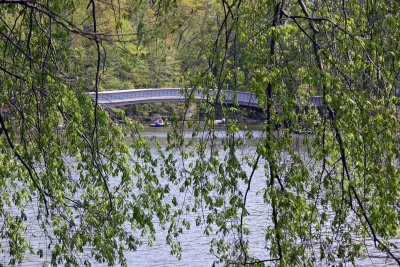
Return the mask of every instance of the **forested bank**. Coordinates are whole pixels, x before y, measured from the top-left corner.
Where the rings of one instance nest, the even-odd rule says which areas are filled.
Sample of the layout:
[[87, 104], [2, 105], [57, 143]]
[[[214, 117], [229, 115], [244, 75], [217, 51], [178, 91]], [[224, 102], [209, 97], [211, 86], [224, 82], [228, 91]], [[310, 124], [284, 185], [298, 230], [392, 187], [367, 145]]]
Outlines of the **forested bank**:
[[[101, 60], [103, 61], [100, 79], [100, 90], [110, 90], [137, 88], [180, 87], [188, 84], [184, 80], [184, 76], [190, 72], [194, 73], [207, 67], [207, 45], [216, 35], [217, 26], [216, 21], [221, 20], [217, 7], [218, 3], [211, 1], [200, 1], [184, 0], [172, 5], [154, 1], [119, 1], [115, 3], [101, 0], [97, 5], [96, 14], [98, 18], [97, 31], [103, 33]], [[94, 85], [91, 84], [96, 71], [96, 65], [94, 61], [96, 54], [91, 41], [79, 35], [71, 35], [69, 42], [73, 49], [70, 57], [76, 62], [79, 69], [78, 77], [83, 80], [87, 89]], [[84, 28], [91, 29], [90, 10], [86, 8], [87, 2], [81, 1], [71, 16], [72, 22]]]

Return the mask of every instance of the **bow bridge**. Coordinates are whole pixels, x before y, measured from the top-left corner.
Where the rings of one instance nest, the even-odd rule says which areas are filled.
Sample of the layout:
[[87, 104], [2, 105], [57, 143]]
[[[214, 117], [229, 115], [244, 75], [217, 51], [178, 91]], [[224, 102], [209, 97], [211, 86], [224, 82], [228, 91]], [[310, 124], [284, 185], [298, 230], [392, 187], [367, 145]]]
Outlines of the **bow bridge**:
[[[159, 102], [185, 102], [185, 95], [180, 88], [150, 88], [148, 89], [134, 89], [110, 91], [98, 92], [98, 103], [107, 107], [115, 107], [135, 104], [139, 104]], [[234, 94], [236, 94], [236, 98], [240, 106], [258, 108], [258, 102], [257, 97], [253, 93], [237, 91], [224, 90], [225, 98], [225, 103], [231, 104]], [[192, 91], [197, 101], [207, 101], [208, 99], [199, 91]], [[318, 106], [322, 105], [322, 97], [317, 96], [309, 99], [310, 104], [313, 104]], [[217, 95], [217, 89], [212, 92]], [[96, 93], [90, 93], [93, 98]]]

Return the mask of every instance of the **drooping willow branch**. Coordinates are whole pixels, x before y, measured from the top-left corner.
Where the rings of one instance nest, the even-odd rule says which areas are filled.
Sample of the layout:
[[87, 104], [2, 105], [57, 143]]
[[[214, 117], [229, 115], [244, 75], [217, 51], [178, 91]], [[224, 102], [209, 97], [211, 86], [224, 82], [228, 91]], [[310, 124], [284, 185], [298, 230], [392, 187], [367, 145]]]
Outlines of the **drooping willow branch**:
[[[361, 215], [364, 219], [368, 226], [370, 232], [373, 238], [374, 244], [378, 249], [377, 243], [378, 244], [383, 247], [386, 252], [400, 265], [400, 258], [393, 254], [393, 252], [380, 240], [368, 215], [357, 191], [351, 183], [352, 180], [347, 161], [346, 152], [344, 145], [342, 136], [340, 132], [335, 123], [336, 116], [333, 110], [330, 105], [327, 105], [327, 108], [332, 119], [332, 123], [335, 131], [335, 136], [338, 143], [341, 156], [341, 159], [343, 167], [344, 168], [346, 177], [350, 184], [349, 186], [352, 192], [361, 211]], [[356, 212], [357, 216], [360, 215]]]
[[[350, 188], [356, 200], [357, 204], [361, 210], [361, 215], [364, 219], [367, 224], [374, 241], [374, 245], [378, 248], [377, 244], [381, 245], [388, 254], [400, 265], [400, 258], [394, 255], [391, 251], [380, 239], [377, 235], [373, 225], [358, 194], [357, 190], [350, 184]], [[349, 182], [352, 180], [349, 170], [346, 155], [346, 150], [343, 143], [343, 139], [341, 134], [339, 130], [336, 125], [335, 121], [336, 117], [334, 112], [330, 105], [325, 105], [328, 111], [332, 120], [332, 125], [334, 126], [335, 136], [339, 146], [343, 168], [344, 168], [346, 177]], [[324, 75], [325, 71], [324, 65], [320, 56], [320, 47], [316, 41], [315, 35], [320, 32], [312, 26], [313, 33], [314, 35], [312, 39], [314, 44], [314, 53], [317, 63], [319, 69], [322, 75]], [[305, 16], [310, 17], [308, 13], [305, 5], [302, 0], [297, 0], [302, 9]], [[323, 96], [325, 102], [325, 96], [327, 92], [326, 84], [323, 82]], [[309, 20], [310, 25], [313, 25], [314, 21], [313, 20]], [[304, 29], [303, 29], [297, 24], [301, 29], [302, 31], [306, 33]], [[358, 213], [355, 214], [359, 217]]]
[[[92, 6], [93, 29], [95, 36], [94, 40], [96, 45], [97, 59], [96, 67], [95, 82], [95, 93], [94, 114], [94, 118], [93, 139], [93, 143], [95, 147], [95, 151], [98, 153], [99, 152], [98, 137], [98, 112], [99, 106], [98, 102], [99, 82], [100, 78], [101, 58], [101, 43], [96, 34], [97, 32], [97, 26], [96, 9], [95, 0], [90, 0], [88, 7]], [[112, 196], [106, 178], [101, 169], [100, 170], [100, 174], [103, 184], [108, 196], [109, 204], [108, 216], [110, 216], [113, 206]], [[93, 160], [97, 159], [102, 160], [100, 156], [93, 155]]]
[[[89, 1], [88, 8], [91, 7], [91, 11], [93, 22], [93, 31], [83, 31], [54, 11], [48, 6], [36, 1], [18, 1], [6, 0], [0, 2], [0, 5], [20, 5], [24, 12], [28, 10], [27, 38], [25, 41], [25, 46], [23, 46], [12, 38], [13, 31], [16, 25], [16, 22], [23, 12], [18, 15], [13, 26], [8, 26], [7, 22], [1, 17], [0, 20], [10, 31], [8, 35], [0, 30], [0, 37], [8, 43], [23, 55], [23, 66], [28, 63], [27, 69], [33, 76], [34, 67], [38, 67], [41, 72], [41, 82], [43, 88], [44, 82], [44, 77], [47, 73], [54, 78], [54, 74], [48, 68], [48, 57], [55, 48], [52, 39], [52, 22], [60, 25], [67, 31], [84, 37], [95, 42], [97, 54], [96, 71], [95, 79], [94, 122], [92, 137], [92, 145], [89, 146], [92, 156], [93, 164], [99, 171], [99, 175], [102, 181], [104, 189], [106, 192], [109, 203], [109, 216], [113, 207], [112, 198], [106, 176], [102, 167], [103, 163], [101, 157], [98, 153], [100, 149], [98, 143], [98, 118], [99, 114], [98, 96], [100, 77], [101, 60], [102, 56], [101, 49], [101, 41], [107, 36], [112, 36], [98, 32], [96, 13], [96, 6], [94, 0]], [[35, 177], [32, 173], [34, 170], [15, 149], [15, 148], [4, 124], [1, 128], [6, 134], [6, 138], [11, 149], [15, 151], [15, 155], [27, 170], [35, 187], [44, 200], [48, 215], [47, 201], [46, 196], [52, 196], [42, 189], [39, 183], [40, 179]], [[32, 46], [31, 42], [33, 37], [34, 27], [37, 27], [47, 39], [46, 51], [43, 53], [45, 58], [41, 61], [37, 60], [32, 54]], [[0, 65], [0, 70], [4, 72], [7, 76], [17, 79], [27, 84], [30, 80], [9, 68]], [[30, 87], [36, 100], [36, 105], [37, 129], [40, 135], [41, 133], [39, 107], [39, 101], [36, 87], [33, 82]], [[36, 19], [36, 12], [48, 17], [49, 21], [49, 29], [43, 28]], [[40, 138], [37, 141], [44, 157], [46, 153], [43, 149]], [[61, 71], [57, 65], [57, 58], [50, 58], [54, 61], [53, 63], [57, 70]], [[4, 123], [3, 117], [1, 118], [2, 125]], [[20, 109], [12, 103], [15, 108]], [[19, 64], [12, 63], [14, 66]], [[9, 48], [5, 45], [5, 49]], [[46, 96], [52, 97], [50, 94]], [[22, 117], [24, 114], [20, 112]]]
[[0, 124], [2, 132], [4, 132], [6, 139], [8, 144], [12, 150], [15, 156], [18, 160], [24, 167], [28, 173], [29, 176], [34, 186], [38, 191], [40, 195], [43, 200], [46, 210], [46, 214], [49, 215], [48, 202], [46, 196], [50, 196], [39, 184], [39, 179], [34, 169], [23, 157], [18, 151], [15, 146], [9, 134], [4, 121], [3, 117], [0, 112]]
[[106, 40], [111, 40], [115, 37], [118, 38], [122, 36], [136, 36], [136, 33], [121, 33], [113, 34], [103, 33], [85, 30], [81, 29], [70, 21], [62, 17], [61, 15], [54, 12], [48, 7], [36, 1], [22, 0], [1, 0], [0, 4], [18, 4], [28, 8], [39, 12], [44, 14], [53, 20], [58, 24], [70, 32], [87, 38], [93, 40], [97, 39]]

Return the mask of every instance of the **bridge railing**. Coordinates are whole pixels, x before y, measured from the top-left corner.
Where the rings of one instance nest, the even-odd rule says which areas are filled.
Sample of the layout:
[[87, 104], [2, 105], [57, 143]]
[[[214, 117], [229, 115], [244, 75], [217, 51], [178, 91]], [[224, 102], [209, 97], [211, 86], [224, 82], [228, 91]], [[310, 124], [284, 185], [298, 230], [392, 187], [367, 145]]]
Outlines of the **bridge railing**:
[[[111, 91], [99, 92], [98, 97], [99, 103], [110, 107], [117, 106], [122, 106], [132, 104], [137, 104], [159, 102], [182, 102], [186, 101], [184, 93], [182, 92], [180, 88], [149, 88], [147, 89], [134, 89]], [[221, 92], [225, 95], [224, 103], [232, 103], [234, 94], [236, 94], [236, 99], [241, 106], [258, 107], [258, 100], [255, 94], [248, 92], [225, 90]], [[320, 107], [323, 104], [322, 97], [317, 96], [309, 98], [309, 103]], [[195, 96], [197, 101], [208, 101], [207, 96], [201, 91], [194, 91]], [[219, 92], [216, 90], [210, 90], [211, 96], [215, 96]], [[95, 93], [89, 93], [93, 97]]]
[[[185, 102], [185, 97], [180, 88], [150, 88], [148, 89], [136, 89], [112, 91], [99, 92], [98, 97], [99, 103], [108, 106], [118, 106], [132, 104], [137, 104], [155, 102]], [[258, 101], [254, 94], [246, 92], [222, 91], [225, 95], [225, 102], [229, 103], [232, 102], [233, 94], [236, 93], [236, 98], [240, 105], [257, 106]], [[193, 91], [197, 101], [206, 101], [207, 97], [200, 91]], [[89, 94], [94, 96], [94, 92]], [[218, 91], [214, 91], [215, 95]]]

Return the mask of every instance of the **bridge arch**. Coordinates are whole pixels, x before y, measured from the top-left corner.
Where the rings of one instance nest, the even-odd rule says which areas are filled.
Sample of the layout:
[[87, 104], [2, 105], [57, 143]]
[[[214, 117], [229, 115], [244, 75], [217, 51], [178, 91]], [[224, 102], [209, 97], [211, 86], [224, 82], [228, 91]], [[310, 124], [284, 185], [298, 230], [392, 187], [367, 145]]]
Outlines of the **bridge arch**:
[[[98, 92], [98, 103], [107, 107], [115, 107], [136, 104], [140, 104], [160, 102], [184, 102], [186, 101], [185, 97], [180, 88], [150, 88], [146, 89], [132, 89]], [[231, 104], [234, 94], [236, 94], [236, 98], [240, 106], [258, 108], [258, 100], [255, 94], [248, 92], [224, 90], [225, 98], [224, 103]], [[323, 105], [322, 97], [318, 96], [309, 98], [309, 103], [318, 106]], [[204, 95], [198, 91], [193, 91], [197, 101], [207, 101]], [[93, 98], [95, 93], [89, 93]], [[214, 92], [217, 93], [216, 89]]]

